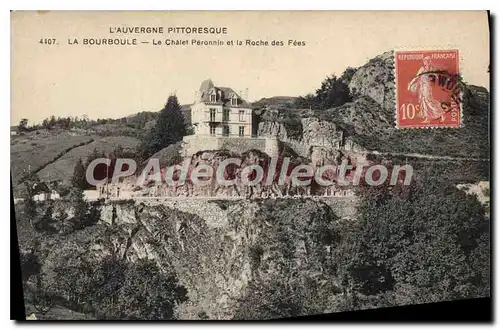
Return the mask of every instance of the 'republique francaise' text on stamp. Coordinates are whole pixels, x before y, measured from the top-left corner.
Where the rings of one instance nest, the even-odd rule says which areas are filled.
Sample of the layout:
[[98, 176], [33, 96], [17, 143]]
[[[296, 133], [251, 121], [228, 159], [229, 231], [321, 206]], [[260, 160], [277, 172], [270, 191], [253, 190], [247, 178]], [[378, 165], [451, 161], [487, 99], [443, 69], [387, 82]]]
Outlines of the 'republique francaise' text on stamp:
[[459, 57], [458, 50], [430, 50], [426, 51], [395, 51], [395, 58], [396, 108], [396, 128], [445, 128], [450, 127], [454, 128], [461, 127], [462, 121], [462, 114], [461, 89], [459, 75]]

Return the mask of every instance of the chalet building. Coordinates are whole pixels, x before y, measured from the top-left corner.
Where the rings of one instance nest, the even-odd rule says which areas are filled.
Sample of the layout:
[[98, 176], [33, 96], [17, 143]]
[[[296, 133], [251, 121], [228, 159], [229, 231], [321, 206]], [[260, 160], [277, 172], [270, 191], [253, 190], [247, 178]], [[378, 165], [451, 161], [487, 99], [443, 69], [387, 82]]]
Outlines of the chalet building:
[[194, 135], [199, 136], [232, 137], [252, 137], [252, 112], [249, 104], [237, 93], [232, 88], [215, 86], [211, 80], [208, 79], [203, 81], [197, 94], [194, 104], [191, 105], [191, 121], [194, 127]]
[[194, 130], [192, 135], [184, 136], [183, 140], [184, 144], [181, 153], [183, 157], [190, 157], [194, 154], [202, 150], [227, 150], [240, 153], [252, 149], [257, 149], [267, 153], [269, 155], [277, 155], [279, 149], [277, 137], [260, 137], [253, 134], [255, 124], [252, 119], [253, 113], [249, 103], [239, 94], [229, 87], [217, 87], [209, 78], [201, 83], [200, 87], [196, 94], [194, 103], [190, 106], [191, 114], [191, 122]]

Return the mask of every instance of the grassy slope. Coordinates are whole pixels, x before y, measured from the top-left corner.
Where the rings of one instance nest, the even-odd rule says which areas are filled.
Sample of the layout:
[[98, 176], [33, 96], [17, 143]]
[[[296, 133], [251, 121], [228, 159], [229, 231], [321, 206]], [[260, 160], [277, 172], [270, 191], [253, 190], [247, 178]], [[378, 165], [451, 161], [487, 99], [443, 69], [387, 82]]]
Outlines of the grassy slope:
[[[182, 162], [182, 158], [180, 153], [182, 146], [182, 142], [178, 142], [164, 148], [156, 153], [149, 158], [152, 159], [159, 159], [160, 166], [171, 166], [178, 163]], [[143, 165], [144, 165], [148, 162], [146, 160]]]
[[97, 137], [97, 135], [92, 143], [73, 149], [67, 153], [57, 161], [43, 168], [38, 174], [39, 178], [44, 181], [59, 180], [68, 183], [73, 173], [74, 166], [80, 157], [84, 162], [86, 158], [95, 148], [100, 151], [104, 151], [106, 153], [111, 153], [119, 144], [127, 151], [133, 151], [139, 142], [136, 138], [124, 136]]
[[37, 173], [41, 180], [46, 181], [56, 180], [62, 182], [68, 182], [73, 172], [74, 166], [79, 158], [85, 160], [88, 155], [96, 148], [107, 153], [113, 151], [119, 144], [126, 150], [133, 150], [140, 141], [136, 138], [124, 136], [111, 136], [107, 137], [95, 136], [73, 136], [65, 132], [59, 132], [59, 134], [51, 135], [46, 134], [42, 136], [33, 134], [16, 137], [11, 140], [11, 170], [14, 187], [14, 189], [18, 188], [23, 175], [23, 171], [31, 164], [31, 171]]
[[52, 161], [70, 148], [83, 144], [91, 142], [94, 137], [86, 136], [72, 136], [66, 133], [46, 136], [26, 135], [15, 137], [11, 139], [11, 171], [14, 184], [21, 179], [23, 172], [28, 170], [28, 166], [31, 165], [31, 171], [34, 172]]

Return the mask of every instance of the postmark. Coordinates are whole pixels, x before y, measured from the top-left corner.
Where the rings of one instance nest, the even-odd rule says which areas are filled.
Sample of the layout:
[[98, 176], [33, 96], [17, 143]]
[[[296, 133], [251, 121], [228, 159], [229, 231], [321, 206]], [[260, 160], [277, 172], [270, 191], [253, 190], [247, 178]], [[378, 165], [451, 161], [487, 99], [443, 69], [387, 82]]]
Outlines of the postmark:
[[395, 51], [396, 113], [396, 128], [458, 128], [462, 126], [462, 96], [459, 72], [459, 54], [457, 49], [450, 50], [429, 50]]

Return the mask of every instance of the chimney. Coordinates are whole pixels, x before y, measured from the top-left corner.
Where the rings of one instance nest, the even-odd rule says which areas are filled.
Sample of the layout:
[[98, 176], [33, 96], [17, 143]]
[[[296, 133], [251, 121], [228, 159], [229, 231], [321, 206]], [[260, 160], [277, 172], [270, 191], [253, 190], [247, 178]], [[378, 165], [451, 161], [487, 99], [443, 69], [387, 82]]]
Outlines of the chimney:
[[243, 90], [241, 90], [240, 89], [239, 94], [242, 99], [246, 101], [248, 101], [248, 88], [247, 88]]

